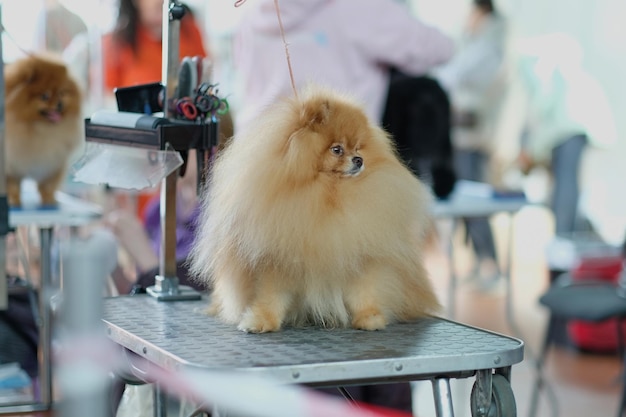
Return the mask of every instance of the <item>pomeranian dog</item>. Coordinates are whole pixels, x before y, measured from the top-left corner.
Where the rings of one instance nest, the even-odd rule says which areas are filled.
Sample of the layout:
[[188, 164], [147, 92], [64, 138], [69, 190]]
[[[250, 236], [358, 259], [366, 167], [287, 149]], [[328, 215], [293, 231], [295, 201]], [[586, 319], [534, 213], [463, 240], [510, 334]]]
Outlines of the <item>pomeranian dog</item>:
[[389, 135], [368, 119], [361, 107], [348, 98], [331, 91], [310, 87], [298, 98], [287, 99], [272, 106], [246, 131], [236, 136], [218, 156], [212, 168], [203, 201], [203, 211], [190, 262], [191, 273], [213, 290], [208, 312], [246, 332], [260, 333], [278, 331], [284, 325], [314, 325], [372, 330], [382, 329], [389, 323], [414, 319], [437, 312], [440, 307], [422, 262], [422, 247], [432, 222], [430, 215], [431, 192], [399, 160]]
[[5, 68], [6, 142], [6, 162], [5, 167], [9, 205], [13, 207], [21, 207], [21, 183], [24, 178], [30, 178], [37, 182], [42, 206], [56, 206], [55, 194], [64, 179], [71, 157], [78, 152], [84, 142], [84, 121], [82, 117], [82, 97], [77, 83], [71, 76], [65, 64], [53, 56], [31, 55], [8, 64]]

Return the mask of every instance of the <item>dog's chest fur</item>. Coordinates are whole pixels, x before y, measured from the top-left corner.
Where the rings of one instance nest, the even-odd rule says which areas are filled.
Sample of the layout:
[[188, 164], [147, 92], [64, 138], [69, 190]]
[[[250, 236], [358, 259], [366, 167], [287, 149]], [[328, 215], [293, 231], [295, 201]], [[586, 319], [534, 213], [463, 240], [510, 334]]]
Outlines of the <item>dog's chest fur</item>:
[[6, 174], [22, 178], [27, 177], [39, 181], [64, 168], [73, 154], [80, 146], [83, 140], [82, 124], [72, 120], [65, 120], [55, 125], [42, 122], [35, 122], [32, 126], [26, 127], [7, 118], [6, 163]]

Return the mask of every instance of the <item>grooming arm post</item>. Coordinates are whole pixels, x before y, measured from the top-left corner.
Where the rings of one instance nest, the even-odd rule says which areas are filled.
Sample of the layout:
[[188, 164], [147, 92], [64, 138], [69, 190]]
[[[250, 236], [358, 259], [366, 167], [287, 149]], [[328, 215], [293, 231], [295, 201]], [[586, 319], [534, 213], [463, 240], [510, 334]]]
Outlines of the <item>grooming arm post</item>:
[[[161, 278], [175, 280], [170, 288], [161, 288], [174, 293], [178, 285], [176, 273], [176, 181], [179, 174], [177, 169], [163, 180], [161, 194], [161, 227], [162, 233], [161, 237], [160, 272]], [[177, 85], [177, 80], [179, 52], [180, 17], [174, 15], [173, 10], [176, 6], [176, 0], [164, 1], [163, 20], [162, 80], [165, 87], [164, 108], [164, 116], [169, 119], [173, 116], [168, 101], [173, 98]]]
[[[179, 173], [177, 169], [168, 175], [162, 182], [161, 195], [161, 245], [159, 273], [155, 278], [155, 286], [148, 288], [148, 293], [160, 300], [167, 301], [195, 299], [200, 298], [200, 294], [189, 287], [180, 286], [178, 281], [176, 263], [176, 186]], [[174, 97], [178, 81], [178, 75], [180, 20], [184, 13], [183, 7], [174, 0], [164, 1], [163, 10], [163, 25], [162, 80], [165, 87], [163, 102], [164, 116], [169, 119], [174, 117], [169, 104], [169, 100]]]

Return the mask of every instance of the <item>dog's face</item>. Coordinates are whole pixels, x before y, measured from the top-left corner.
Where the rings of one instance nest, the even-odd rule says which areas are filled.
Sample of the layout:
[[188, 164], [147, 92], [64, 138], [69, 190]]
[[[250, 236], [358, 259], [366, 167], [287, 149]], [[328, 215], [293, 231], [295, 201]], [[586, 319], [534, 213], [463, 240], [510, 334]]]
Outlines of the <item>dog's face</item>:
[[52, 59], [38, 56], [31, 56], [12, 63], [6, 67], [5, 74], [7, 106], [7, 111], [12, 113], [17, 118], [25, 122], [43, 122], [53, 124], [59, 123], [67, 117], [75, 117], [80, 114], [81, 106], [81, 95], [77, 84], [70, 76], [65, 65]]
[[336, 142], [338, 143], [333, 143], [329, 150], [329, 154], [322, 161], [322, 172], [328, 172], [337, 174], [343, 176], [355, 176], [361, 173], [364, 168], [364, 162], [363, 158], [360, 154], [360, 149], [358, 145], [346, 148], [346, 142]]
[[311, 177], [316, 178], [321, 175], [337, 178], [353, 178], [363, 174], [368, 167], [376, 158], [377, 149], [383, 152], [381, 148], [385, 143], [384, 134], [371, 124], [362, 110], [351, 103], [340, 100], [335, 100], [326, 96], [322, 96], [303, 101], [294, 130], [289, 139], [288, 157], [295, 169], [302, 170], [307, 170]]
[[365, 163], [362, 149], [366, 144], [370, 134], [367, 121], [361, 114], [357, 113], [346, 104], [327, 101], [322, 101], [312, 114], [307, 115], [312, 121], [307, 128], [318, 136], [314, 140], [320, 141], [321, 153], [319, 160], [319, 172], [340, 177], [351, 177], [359, 175], [365, 168]]

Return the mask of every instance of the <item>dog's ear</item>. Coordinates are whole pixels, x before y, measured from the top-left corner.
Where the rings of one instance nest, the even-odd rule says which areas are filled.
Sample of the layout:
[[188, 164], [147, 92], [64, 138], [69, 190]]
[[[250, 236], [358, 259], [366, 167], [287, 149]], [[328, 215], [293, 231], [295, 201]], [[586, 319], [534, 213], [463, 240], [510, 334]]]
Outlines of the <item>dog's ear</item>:
[[331, 111], [330, 101], [326, 98], [322, 98], [317, 100], [311, 100], [303, 103], [301, 114], [301, 120], [304, 126], [309, 127], [316, 125], [323, 125], [329, 122]]
[[7, 91], [11, 91], [17, 86], [21, 84], [26, 84], [32, 81], [36, 74], [36, 69], [34, 65], [30, 65], [30, 63], [25, 63], [25, 60], [20, 62], [16, 62], [9, 64], [5, 67], [4, 75], [5, 79], [5, 88]]

